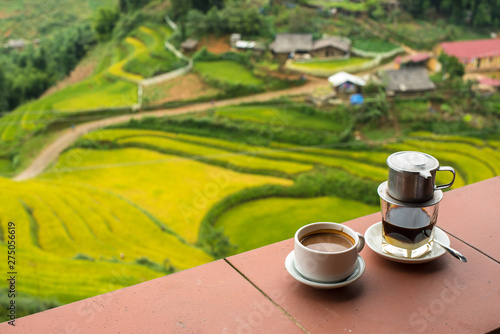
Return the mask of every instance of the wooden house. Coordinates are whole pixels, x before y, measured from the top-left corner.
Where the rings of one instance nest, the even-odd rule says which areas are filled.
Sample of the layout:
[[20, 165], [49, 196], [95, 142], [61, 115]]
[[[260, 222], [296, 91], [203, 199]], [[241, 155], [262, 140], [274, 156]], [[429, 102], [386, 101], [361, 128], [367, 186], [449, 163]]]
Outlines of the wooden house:
[[338, 37], [329, 37], [313, 41], [312, 34], [298, 34], [284, 33], [282, 34], [277, 34], [273, 43], [271, 43], [270, 48], [280, 64], [284, 64], [288, 58], [292, 58], [295, 54], [308, 54], [314, 57], [322, 58], [339, 57], [350, 57], [351, 43], [349, 39]]
[[312, 34], [303, 34], [283, 33], [281, 34], [277, 34], [275, 40], [271, 43], [270, 48], [280, 64], [284, 64], [289, 57], [290, 59], [291, 53], [309, 53], [313, 46], [313, 39]]
[[349, 57], [351, 48], [351, 44], [350, 40], [344, 38], [336, 37], [327, 37], [314, 42], [313, 47], [310, 52], [313, 57], [322, 57], [326, 58], [331, 57]]
[[198, 46], [199, 41], [194, 39], [188, 39], [181, 44], [181, 49], [183, 53], [192, 53], [196, 51]]
[[426, 69], [422, 67], [409, 67], [397, 70], [388, 70], [384, 72], [383, 77], [386, 88], [387, 95], [393, 95], [397, 93], [420, 93], [430, 91], [435, 89], [436, 85], [430, 80]]

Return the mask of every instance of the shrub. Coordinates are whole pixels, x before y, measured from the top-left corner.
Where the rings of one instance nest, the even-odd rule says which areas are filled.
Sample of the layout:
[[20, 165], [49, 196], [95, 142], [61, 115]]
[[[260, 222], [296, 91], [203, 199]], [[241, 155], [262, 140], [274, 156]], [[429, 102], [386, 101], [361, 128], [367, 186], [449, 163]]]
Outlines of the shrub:
[[94, 258], [93, 258], [89, 255], [81, 253], [77, 253], [73, 258], [75, 260], [80, 260], [91, 261], [95, 261]]
[[169, 259], [165, 259], [163, 264], [162, 265], [151, 260], [146, 257], [140, 257], [135, 260], [135, 263], [146, 267], [155, 271], [162, 272], [168, 274], [172, 273], [176, 271], [176, 267], [172, 266]]

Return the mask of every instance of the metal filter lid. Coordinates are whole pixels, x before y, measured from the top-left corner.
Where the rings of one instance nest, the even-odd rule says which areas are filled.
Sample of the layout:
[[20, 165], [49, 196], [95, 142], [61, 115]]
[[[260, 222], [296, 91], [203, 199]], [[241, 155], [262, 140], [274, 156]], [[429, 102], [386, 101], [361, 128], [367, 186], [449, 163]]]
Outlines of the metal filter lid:
[[388, 194], [388, 180], [379, 185], [378, 189], [377, 189], [379, 197], [380, 197], [387, 202], [394, 205], [406, 207], [426, 207], [435, 205], [440, 202], [443, 198], [443, 192], [440, 190], [435, 190], [432, 198], [424, 202], [405, 202], [398, 200], [394, 198]]
[[429, 170], [433, 170], [439, 168], [439, 164], [438, 160], [430, 155], [424, 153], [413, 151], [402, 151], [391, 154], [387, 159], [387, 165], [392, 169], [396, 171], [403, 172], [419, 172]]

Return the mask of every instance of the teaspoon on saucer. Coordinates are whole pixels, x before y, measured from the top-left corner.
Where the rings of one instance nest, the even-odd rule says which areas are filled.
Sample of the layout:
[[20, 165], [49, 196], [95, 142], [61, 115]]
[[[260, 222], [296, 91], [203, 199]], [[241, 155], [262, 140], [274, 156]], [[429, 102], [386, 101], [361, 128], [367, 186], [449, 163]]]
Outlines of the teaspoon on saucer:
[[466, 257], [456, 250], [446, 245], [435, 239], [432, 241], [436, 243], [440, 246], [453, 256], [462, 262], [467, 262], [467, 261]]

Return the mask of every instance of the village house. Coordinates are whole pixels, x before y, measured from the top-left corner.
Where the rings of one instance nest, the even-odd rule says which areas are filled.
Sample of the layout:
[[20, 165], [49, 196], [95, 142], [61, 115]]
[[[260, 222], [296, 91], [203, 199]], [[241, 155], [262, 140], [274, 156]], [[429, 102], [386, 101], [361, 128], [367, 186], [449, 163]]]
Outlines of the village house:
[[362, 87], [366, 85], [366, 81], [359, 77], [343, 71], [335, 74], [329, 77], [328, 80], [337, 94], [342, 95], [360, 93]]
[[415, 67], [417, 66], [429, 68], [428, 64], [431, 59], [431, 55], [427, 53], [419, 53], [417, 54], [413, 54], [404, 56], [400, 56], [396, 57], [394, 61], [395, 65], [395, 69], [398, 69], [406, 67]]
[[3, 46], [4, 48], [9, 49], [23, 50], [26, 47], [27, 43], [24, 39], [9, 39]]
[[383, 75], [383, 80], [386, 86], [386, 91], [388, 95], [393, 95], [397, 93], [420, 93], [436, 89], [436, 85], [430, 80], [426, 69], [422, 67], [408, 67], [397, 70], [386, 70]]
[[277, 34], [275, 40], [271, 43], [270, 48], [273, 53], [280, 64], [284, 64], [290, 57], [292, 53], [309, 53], [313, 46], [312, 34], [303, 34], [284, 33], [280, 34]]
[[271, 43], [270, 48], [280, 64], [284, 64], [286, 60], [296, 54], [309, 54], [312, 56], [321, 58], [336, 57], [350, 57], [351, 43], [348, 39], [339, 37], [329, 37], [313, 41], [312, 34], [303, 34], [283, 33], [281, 34], [277, 34], [275, 40]]
[[328, 37], [315, 41], [311, 50], [310, 53], [313, 57], [326, 57], [324, 58], [333, 57], [350, 57], [351, 44], [350, 40], [344, 38], [336, 37]]
[[192, 53], [196, 51], [198, 46], [199, 41], [194, 39], [188, 39], [181, 44], [181, 49], [183, 53]]
[[478, 79], [478, 83], [474, 88], [481, 92], [495, 93], [500, 91], [500, 80], [499, 80], [492, 78], [487, 77], [483, 77]]
[[436, 54], [443, 52], [448, 55], [457, 57], [464, 66], [466, 72], [493, 71], [500, 70], [500, 38], [490, 39], [450, 42], [441, 43], [436, 49]]

